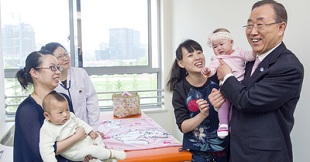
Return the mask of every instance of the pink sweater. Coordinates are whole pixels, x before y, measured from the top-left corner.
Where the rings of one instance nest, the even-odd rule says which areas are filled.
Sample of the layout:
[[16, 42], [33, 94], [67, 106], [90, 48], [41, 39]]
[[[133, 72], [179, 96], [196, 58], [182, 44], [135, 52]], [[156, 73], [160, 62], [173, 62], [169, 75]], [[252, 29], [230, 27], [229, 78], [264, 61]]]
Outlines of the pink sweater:
[[218, 55], [215, 57], [213, 57], [209, 66], [210, 72], [210, 77], [214, 75], [216, 73], [217, 69], [220, 65], [220, 63], [218, 59], [221, 59], [231, 67], [233, 75], [237, 78], [238, 81], [242, 81], [244, 77], [244, 74], [245, 70], [244, 71], [245, 66], [245, 62], [254, 61], [255, 59], [255, 57], [252, 51], [246, 51], [240, 48], [236, 48], [230, 55]]

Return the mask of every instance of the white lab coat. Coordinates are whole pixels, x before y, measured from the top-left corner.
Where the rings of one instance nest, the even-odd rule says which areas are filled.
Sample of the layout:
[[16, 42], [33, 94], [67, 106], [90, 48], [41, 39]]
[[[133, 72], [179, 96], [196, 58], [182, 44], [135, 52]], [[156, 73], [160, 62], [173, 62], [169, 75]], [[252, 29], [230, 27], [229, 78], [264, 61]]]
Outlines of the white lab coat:
[[[99, 103], [98, 100], [97, 93], [87, 73], [83, 68], [72, 67], [68, 70], [67, 79], [67, 86], [65, 89], [61, 84], [61, 82], [55, 90], [62, 93], [67, 94], [71, 99], [73, 105], [73, 109], [76, 116], [81, 119], [87, 123], [96, 131], [98, 130], [99, 121], [100, 115]], [[71, 86], [70, 83], [70, 79], [71, 81]], [[70, 94], [67, 92], [70, 91]]]

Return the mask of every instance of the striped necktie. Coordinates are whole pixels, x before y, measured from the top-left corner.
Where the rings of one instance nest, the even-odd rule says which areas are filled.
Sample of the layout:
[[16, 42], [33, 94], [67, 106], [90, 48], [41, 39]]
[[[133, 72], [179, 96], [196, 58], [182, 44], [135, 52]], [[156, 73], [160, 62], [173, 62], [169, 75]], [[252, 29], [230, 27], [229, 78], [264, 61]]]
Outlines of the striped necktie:
[[258, 66], [260, 62], [260, 60], [258, 58], [257, 56], [254, 64], [252, 68], [251, 75], [252, 75], [254, 71], [255, 71]]

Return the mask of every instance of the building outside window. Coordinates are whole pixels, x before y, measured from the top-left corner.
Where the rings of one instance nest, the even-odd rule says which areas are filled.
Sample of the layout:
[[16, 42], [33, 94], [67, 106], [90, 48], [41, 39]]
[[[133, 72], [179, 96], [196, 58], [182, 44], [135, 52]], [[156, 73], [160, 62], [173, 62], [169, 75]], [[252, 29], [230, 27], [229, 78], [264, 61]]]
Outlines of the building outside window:
[[31, 88], [27, 91], [23, 91], [15, 78], [17, 70], [24, 67], [26, 57], [31, 52], [39, 49], [48, 42], [58, 42], [64, 45], [70, 53], [71, 61], [71, 65], [78, 67], [85, 68], [91, 78], [98, 93], [100, 107], [103, 111], [112, 109], [112, 94], [116, 92], [130, 91], [134, 91], [138, 92], [141, 98], [141, 105], [142, 109], [153, 108], [161, 109], [163, 101], [163, 88], [161, 84], [161, 64], [159, 18], [159, 0], [94, 0], [90, 1], [84, 0], [48, 0], [44, 1], [38, 0], [0, 0], [1, 4], [1, 18], [2, 54], [4, 65], [5, 103], [7, 115], [14, 115], [17, 107], [24, 98], [29, 95], [32, 90]]

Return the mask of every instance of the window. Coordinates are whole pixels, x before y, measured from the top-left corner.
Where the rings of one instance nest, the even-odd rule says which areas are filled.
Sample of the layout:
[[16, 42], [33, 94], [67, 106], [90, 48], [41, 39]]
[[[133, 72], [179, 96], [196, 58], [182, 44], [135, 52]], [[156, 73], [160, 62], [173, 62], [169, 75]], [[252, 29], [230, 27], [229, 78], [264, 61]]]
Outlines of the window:
[[163, 92], [161, 82], [161, 71], [159, 39], [159, 0], [94, 0], [90, 1], [84, 0], [51, 0], [47, 1], [35, 0], [1, 0], [1, 6], [2, 50], [3, 55], [5, 76], [5, 92], [6, 110], [7, 114], [14, 114], [18, 105], [32, 90], [24, 93], [15, 78], [15, 74], [19, 68], [23, 68], [25, 59], [30, 52], [37, 50], [46, 43], [54, 41], [59, 42], [65, 46], [70, 53], [71, 59], [71, 65], [85, 68], [91, 78], [98, 93], [100, 107], [104, 110], [108, 110], [112, 108], [112, 94], [116, 92], [131, 91], [137, 91], [141, 98], [141, 104], [142, 108], [162, 108]]
[[69, 32], [69, 22], [68, 1], [56, 0], [45, 1], [35, 0], [24, 1], [22, 0], [1, 0], [1, 18], [2, 54], [4, 66], [5, 78], [4, 82], [5, 86], [5, 105], [7, 114], [14, 114], [18, 105], [29, 93], [22, 90], [19, 84], [15, 78], [15, 75], [18, 69], [24, 67], [25, 59], [30, 52], [40, 49], [41, 46], [51, 41], [58, 41], [68, 46], [67, 36]]

